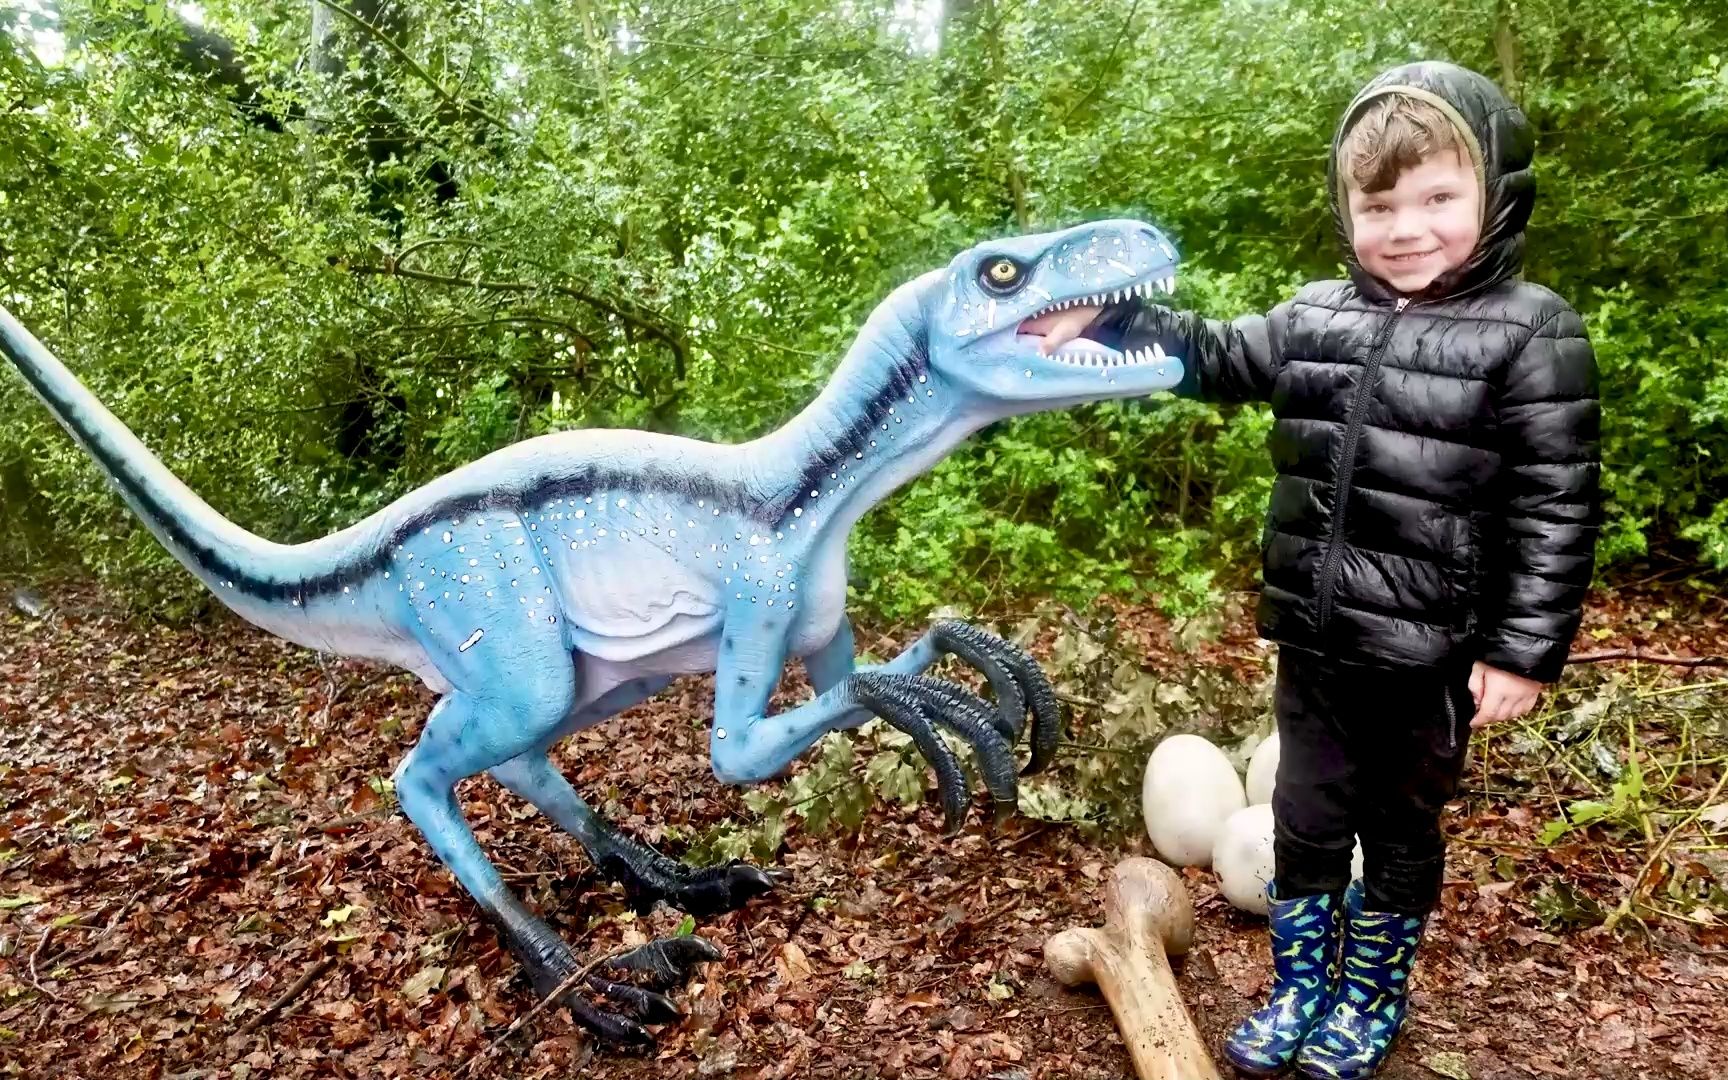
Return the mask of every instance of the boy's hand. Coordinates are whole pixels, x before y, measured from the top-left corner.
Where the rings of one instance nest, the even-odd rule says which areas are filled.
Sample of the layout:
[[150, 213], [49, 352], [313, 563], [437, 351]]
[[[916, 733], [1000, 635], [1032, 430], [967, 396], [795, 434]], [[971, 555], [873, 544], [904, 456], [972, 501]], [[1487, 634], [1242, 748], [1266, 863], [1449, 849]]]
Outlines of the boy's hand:
[[1082, 331], [1104, 310], [1098, 306], [1079, 305], [1024, 321], [1017, 330], [1022, 334], [1042, 336], [1044, 340], [1040, 346], [1040, 355], [1049, 356], [1067, 342], [1079, 337]]
[[1472, 729], [1479, 729], [1522, 716], [1535, 705], [1543, 687], [1542, 683], [1499, 669], [1478, 661], [1473, 666], [1469, 684], [1477, 709], [1470, 725]]

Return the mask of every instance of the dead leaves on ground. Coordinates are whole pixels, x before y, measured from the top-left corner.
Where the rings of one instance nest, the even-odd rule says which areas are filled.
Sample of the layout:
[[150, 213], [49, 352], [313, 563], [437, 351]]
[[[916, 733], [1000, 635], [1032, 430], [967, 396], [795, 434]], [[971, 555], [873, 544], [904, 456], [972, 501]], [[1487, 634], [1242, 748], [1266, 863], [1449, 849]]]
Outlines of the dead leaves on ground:
[[[513, 962], [393, 804], [388, 778], [432, 700], [411, 679], [362, 664], [319, 659], [233, 622], [198, 630], [128, 625], [92, 594], [71, 593], [48, 620], [0, 619], [0, 1074], [36, 1077], [450, 1077], [534, 1003]], [[644, 1080], [657, 1076], [1115, 1079], [1128, 1069], [1112, 1020], [1097, 995], [1060, 989], [1042, 970], [1042, 941], [1065, 926], [1098, 921], [1104, 869], [1136, 848], [1091, 846], [1064, 827], [1017, 820], [993, 838], [977, 824], [947, 842], [930, 803], [916, 810], [878, 804], [858, 834], [790, 835], [779, 862], [794, 880], [764, 902], [696, 926], [728, 954], [675, 995], [687, 1015], [646, 1059], [598, 1053], [561, 1013], [539, 1016], [487, 1063], [486, 1075]], [[1626, 875], [1581, 844], [1531, 851], [1538, 818], [1516, 804], [1479, 807], [1453, 825], [1474, 842], [1455, 846], [1443, 910], [1429, 932], [1410, 1029], [1385, 1077], [1715, 1076], [1727, 1037], [1725, 941], [1664, 931], [1658, 941], [1590, 937], [1544, 921], [1526, 869], [1540, 859], [1582, 882]], [[739, 792], [713, 782], [706, 758], [707, 683], [690, 679], [602, 729], [579, 733], [560, 752], [566, 773], [614, 823], [667, 849], [729, 817], [747, 817]], [[584, 955], [676, 931], [681, 915], [630, 916], [619, 890], [595, 879], [577, 845], [487, 780], [464, 784], [464, 809], [507, 878]], [[1203, 871], [1186, 875], [1201, 918], [1199, 945], [1180, 970], [1184, 996], [1213, 1047], [1266, 987], [1264, 924], [1229, 911]], [[1252, 639], [1235, 626], [1202, 654], [1225, 666], [1252, 663]], [[1159, 664], [1177, 662], [1157, 621], [1135, 612], [1127, 619]], [[1504, 857], [1521, 870], [1514, 882], [1495, 872]]]

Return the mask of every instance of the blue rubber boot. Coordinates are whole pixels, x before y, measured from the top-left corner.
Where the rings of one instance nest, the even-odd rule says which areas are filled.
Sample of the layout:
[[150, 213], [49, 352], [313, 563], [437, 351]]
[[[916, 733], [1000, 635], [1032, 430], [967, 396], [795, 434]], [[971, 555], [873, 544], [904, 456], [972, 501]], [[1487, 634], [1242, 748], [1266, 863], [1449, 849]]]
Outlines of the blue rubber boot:
[[1407, 1008], [1409, 978], [1424, 927], [1425, 917], [1389, 912], [1362, 911], [1363, 894], [1354, 884], [1345, 904], [1342, 960], [1337, 988], [1323, 1019], [1309, 1032], [1295, 1058], [1298, 1071], [1313, 1080], [1360, 1080], [1373, 1075], [1384, 1061], [1403, 1022]]
[[1324, 1016], [1335, 986], [1344, 899], [1341, 893], [1331, 893], [1279, 900], [1274, 886], [1268, 887], [1274, 980], [1269, 1003], [1246, 1018], [1225, 1041], [1225, 1055], [1238, 1070], [1256, 1076], [1271, 1076], [1286, 1069], [1312, 1027]]

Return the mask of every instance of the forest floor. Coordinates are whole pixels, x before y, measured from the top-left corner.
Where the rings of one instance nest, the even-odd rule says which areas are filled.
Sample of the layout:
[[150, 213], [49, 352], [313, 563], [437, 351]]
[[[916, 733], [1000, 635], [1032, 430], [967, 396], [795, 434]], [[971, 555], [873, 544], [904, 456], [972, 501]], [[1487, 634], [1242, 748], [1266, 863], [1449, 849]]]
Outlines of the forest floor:
[[[95, 590], [45, 587], [42, 618], [14, 612], [7, 587], [0, 619], [0, 1075], [31, 1077], [596, 1077], [1120, 1078], [1132, 1072], [1110, 1013], [1094, 990], [1065, 990], [1044, 971], [1041, 944], [1060, 928], [1099, 923], [1103, 880], [1125, 854], [1151, 854], [1143, 834], [1089, 841], [1073, 826], [1016, 818], [992, 836], [975, 814], [961, 835], [944, 841], [933, 797], [918, 808], [878, 801], [858, 831], [790, 831], [776, 863], [793, 875], [778, 891], [694, 928], [726, 951], [675, 994], [687, 1019], [660, 1029], [655, 1051], [632, 1057], [595, 1049], [563, 1012], [546, 1012], [492, 1045], [535, 1002], [516, 963], [390, 800], [386, 779], [415, 736], [433, 698], [411, 677], [359, 662], [325, 660], [220, 615], [190, 628], [135, 623]], [[1556, 808], [1497, 780], [1497, 759], [1474, 748], [1465, 795], [1448, 810], [1450, 853], [1442, 907], [1428, 926], [1409, 1020], [1385, 1078], [1719, 1077], [1728, 1059], [1728, 914], [1711, 902], [1728, 883], [1725, 798], [1692, 818], [1647, 814], [1642, 835], [1582, 828], [1549, 845], [1538, 838]], [[572, 736], [557, 754], [567, 774], [617, 825], [652, 843], [750, 814], [739, 793], [713, 780], [706, 753], [710, 683], [694, 677], [611, 723]], [[488, 779], [462, 786], [467, 817], [509, 880], [585, 957], [678, 930], [677, 913], [632, 917], [618, 888], [595, 878], [577, 844]], [[1196, 945], [1179, 968], [1179, 989], [1215, 1055], [1227, 1030], [1260, 1000], [1270, 969], [1264, 922], [1227, 906], [1208, 871], [1184, 872], [1199, 920]], [[1581, 649], [1640, 648], [1692, 657], [1728, 653], [1723, 604], [1626, 591], [1595, 598]], [[1264, 656], [1242, 616], [1194, 652], [1176, 652], [1169, 623], [1145, 609], [1119, 613], [1152, 673], [1198, 663], [1250, 674]], [[1642, 887], [1690, 868], [1696, 904], [1668, 889], [1666, 913], [1601, 927], [1671, 828], [1677, 834]], [[1728, 701], [1722, 668], [1639, 667], [1651, 681]], [[1670, 783], [1708, 787], [1723, 764], [1682, 745]]]

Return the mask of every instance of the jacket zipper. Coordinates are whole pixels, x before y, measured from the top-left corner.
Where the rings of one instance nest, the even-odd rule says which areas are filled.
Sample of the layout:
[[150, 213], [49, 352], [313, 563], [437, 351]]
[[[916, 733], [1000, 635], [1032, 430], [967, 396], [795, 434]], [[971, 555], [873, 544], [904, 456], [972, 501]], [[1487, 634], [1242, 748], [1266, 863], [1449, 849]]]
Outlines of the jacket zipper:
[[1383, 327], [1369, 355], [1349, 414], [1340, 456], [1328, 548], [1319, 573], [1317, 629], [1325, 626], [1329, 619], [1342, 550], [1341, 546], [1347, 505], [1350, 494], [1357, 447], [1363, 426], [1366, 411], [1380, 364], [1396, 323], [1409, 304], [1408, 298], [1400, 298]]
[[1449, 750], [1456, 751], [1457, 747], [1457, 720], [1456, 711], [1450, 693], [1450, 688], [1443, 685], [1442, 690], [1447, 720], [1448, 744]]

